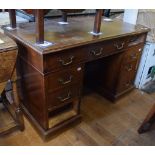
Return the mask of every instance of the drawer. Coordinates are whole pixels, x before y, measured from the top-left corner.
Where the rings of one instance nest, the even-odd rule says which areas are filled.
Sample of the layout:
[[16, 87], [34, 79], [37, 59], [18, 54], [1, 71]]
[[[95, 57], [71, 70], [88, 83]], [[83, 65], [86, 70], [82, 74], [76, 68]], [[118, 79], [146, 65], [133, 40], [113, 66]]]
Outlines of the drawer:
[[81, 62], [85, 59], [85, 52], [86, 52], [85, 48], [81, 47], [76, 47], [78, 48], [75, 48], [63, 51], [63, 52], [52, 53], [45, 55], [44, 56], [44, 73], [49, 72], [55, 71], [58, 70], [67, 68], [72, 66]]
[[71, 49], [65, 50], [62, 52], [51, 53], [49, 54], [44, 55], [44, 73], [58, 70], [67, 68], [68, 66], [72, 66], [77, 64], [80, 63], [89, 61], [93, 60], [113, 54], [118, 53], [133, 45], [136, 45], [145, 41], [145, 34], [141, 35], [136, 35], [128, 37], [123, 37], [110, 40], [103, 41], [89, 45], [85, 45], [80, 47], [76, 47]]
[[56, 90], [64, 87], [69, 86], [76, 83], [80, 83], [78, 84], [80, 85], [83, 79], [83, 66], [79, 65], [76, 66], [71, 68], [65, 69], [61, 71], [52, 73], [49, 73], [51, 74], [45, 77], [46, 84], [46, 88], [48, 92], [52, 92]]
[[127, 63], [127, 64], [122, 66], [121, 69], [120, 74], [118, 80], [117, 88], [116, 89], [117, 93], [120, 93], [132, 87], [133, 85], [133, 84], [135, 77], [136, 72], [138, 63], [139, 62], [135, 61], [131, 63]]
[[146, 38], [146, 34], [141, 34], [137, 35], [134, 35], [129, 37], [128, 42], [128, 47], [140, 44], [140, 43], [144, 43]]
[[98, 58], [107, 56], [112, 54], [119, 53], [119, 52], [124, 50], [128, 45], [127, 46], [128, 37], [124, 37], [120, 38], [114, 39], [106, 41], [105, 41], [98, 43], [92, 45], [88, 47], [87, 58], [88, 56], [89, 60], [98, 59]]
[[78, 85], [74, 85], [72, 86], [66, 87], [57, 91], [53, 93], [48, 93], [48, 97], [47, 95], [48, 101], [48, 108], [49, 110], [53, 110], [58, 107], [62, 106], [67, 103], [74, 102], [72, 101], [76, 98], [79, 98], [80, 94], [80, 86]]
[[140, 58], [143, 48], [144, 45], [140, 44], [142, 45], [131, 47], [133, 48], [128, 48], [130, 49], [126, 50], [124, 54], [125, 54], [124, 59], [124, 63], [125, 63], [138, 60]]
[[63, 51], [63, 52], [52, 53], [45, 55], [44, 56], [44, 72], [49, 72], [64, 68], [67, 68], [68, 66], [72, 66], [76, 64], [89, 61], [94, 60], [98, 58], [110, 55], [114, 53], [117, 53], [123, 50], [127, 47], [128, 37], [122, 37], [120, 38], [114, 39], [106, 41], [102, 41], [97, 43], [94, 43], [90, 45], [86, 45], [79, 47], [77, 47]]

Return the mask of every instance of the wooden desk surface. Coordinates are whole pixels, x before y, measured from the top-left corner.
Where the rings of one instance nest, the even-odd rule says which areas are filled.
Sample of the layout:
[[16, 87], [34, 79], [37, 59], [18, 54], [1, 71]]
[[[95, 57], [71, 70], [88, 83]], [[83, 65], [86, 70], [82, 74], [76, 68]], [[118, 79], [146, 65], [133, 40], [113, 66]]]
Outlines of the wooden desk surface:
[[42, 54], [46, 54], [50, 52], [61, 51], [59, 50], [70, 48], [77, 46], [100, 41], [115, 38], [120, 36], [120, 37], [132, 34], [132, 35], [136, 33], [148, 32], [150, 30], [149, 29], [143, 26], [137, 25], [136, 26], [128, 23], [125, 23], [117, 19], [111, 22], [109, 22], [102, 20], [102, 24], [101, 29], [102, 35], [98, 36], [93, 36], [93, 35], [89, 33], [93, 30], [94, 18], [94, 17], [87, 16], [89, 17], [80, 17], [68, 18], [69, 25], [61, 25], [57, 23], [62, 19], [54, 19], [45, 21], [45, 40], [53, 43], [55, 44], [51, 46], [46, 48], [41, 48], [35, 45], [35, 23], [24, 23], [19, 25], [17, 29], [10, 31], [6, 30], [4, 26], [3, 28], [7, 34], [11, 36], [13, 38], [19, 40], [23, 42], [23, 44], [29, 45], [31, 48], [35, 48], [38, 52]]

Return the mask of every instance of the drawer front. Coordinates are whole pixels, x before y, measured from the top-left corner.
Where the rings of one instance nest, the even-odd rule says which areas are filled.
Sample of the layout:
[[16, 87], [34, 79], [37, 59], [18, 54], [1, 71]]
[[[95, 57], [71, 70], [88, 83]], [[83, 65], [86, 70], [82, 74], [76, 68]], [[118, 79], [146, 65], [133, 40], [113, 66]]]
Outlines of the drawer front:
[[124, 64], [127, 64], [125, 63], [139, 60], [140, 57], [142, 52], [143, 48], [144, 45], [140, 44], [139, 46], [135, 46], [131, 48], [130, 47], [127, 51], [126, 50], [124, 54], [125, 54], [124, 60]]
[[[127, 50], [128, 47], [132, 48], [133, 45], [134, 50], [131, 54], [130, 59], [135, 59], [136, 56], [137, 59], [137, 57], [141, 52], [143, 47], [143, 43], [144, 43], [146, 38], [146, 34], [140, 34], [138, 35], [133, 35], [129, 37], [129, 36], [118, 38], [94, 44], [88, 47], [87, 58], [88, 56], [89, 60], [95, 59], [106, 56], [113, 54], [118, 53], [124, 50]], [[135, 56], [135, 54], [139, 54], [137, 55]], [[139, 47], [135, 47], [138, 46], [139, 44]], [[137, 46], [134, 46], [135, 45]], [[135, 51], [137, 52], [134, 52]]]
[[78, 85], [72, 85], [74, 86], [70, 86], [59, 90], [53, 93], [48, 93], [47, 99], [48, 97], [48, 107], [49, 111], [52, 110], [53, 110], [58, 107], [64, 105], [64, 104], [72, 102], [75, 98], [79, 98], [80, 94], [80, 86]]
[[81, 48], [77, 47], [79, 48], [72, 49], [57, 53], [49, 54], [45, 55], [44, 58], [44, 71], [45, 73], [67, 68], [72, 66], [81, 62], [85, 59], [85, 51], [86, 53], [85, 48], [84, 50], [82, 46]]
[[113, 54], [118, 53], [122, 51], [131, 46], [139, 44], [145, 41], [145, 34], [141, 35], [128, 36], [119, 38], [103, 41], [96, 43], [73, 48], [71, 49], [65, 50], [62, 52], [51, 53], [46, 55], [44, 55], [44, 73], [58, 70], [67, 68], [68, 66], [72, 66], [77, 64], [79, 63], [83, 63], [89, 61], [90, 61], [103, 57]]
[[83, 79], [83, 66], [79, 65], [76, 66], [68, 69], [65, 69], [61, 71], [52, 73], [50, 75], [46, 76], [45, 81], [46, 79], [46, 87], [48, 92], [52, 92], [58, 89], [68, 86], [72, 85], [76, 83], [77, 83], [81, 84]]
[[117, 53], [123, 50], [127, 47], [128, 37], [123, 37], [115, 39], [114, 39], [97, 43], [92, 44], [74, 48], [60, 52], [48, 54], [44, 56], [44, 72], [48, 72], [53, 71], [60, 69], [65, 68], [69, 66], [72, 66], [81, 62], [85, 62], [97, 59], [101, 57], [107, 56], [113, 54], [113, 53]]
[[128, 37], [121, 37], [123, 38], [119, 38], [115, 39], [102, 42], [94, 44], [88, 47], [88, 51], [87, 54], [88, 54], [87, 56], [89, 60], [98, 59], [98, 58], [107, 56], [112, 54], [119, 53], [119, 52], [124, 50], [128, 45], [127, 46]]
[[140, 44], [145, 42], [146, 36], [146, 34], [140, 34], [138, 35], [134, 35], [129, 37], [128, 42], [128, 47]]
[[133, 83], [135, 78], [135, 76], [137, 69], [138, 62], [136, 61], [131, 62], [133, 63], [129, 62], [131, 63], [126, 63], [126, 65], [123, 65], [118, 79], [118, 83], [116, 88], [116, 92], [119, 93], [120, 93], [132, 87], [133, 87]]

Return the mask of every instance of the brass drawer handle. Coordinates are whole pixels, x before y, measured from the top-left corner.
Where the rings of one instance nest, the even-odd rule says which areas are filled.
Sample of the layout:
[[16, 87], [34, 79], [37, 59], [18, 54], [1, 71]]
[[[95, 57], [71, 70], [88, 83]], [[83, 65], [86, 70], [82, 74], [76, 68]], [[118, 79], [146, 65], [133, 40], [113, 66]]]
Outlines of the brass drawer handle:
[[122, 42], [119, 46], [116, 42], [114, 45], [118, 50], [123, 49], [124, 45], [124, 42]]
[[133, 37], [130, 41], [131, 42], [136, 42], [138, 40], [138, 36]]
[[70, 99], [71, 97], [71, 92], [69, 91], [66, 97], [59, 96], [58, 99], [62, 102], [63, 102]]
[[64, 85], [70, 83], [72, 81], [72, 77], [74, 76], [71, 75], [68, 80], [65, 81], [65, 80], [61, 78], [57, 80], [60, 82], [60, 83]]
[[131, 58], [134, 59], [138, 58], [136, 57], [138, 56], [134, 53], [135, 54], [131, 54]]
[[131, 86], [130, 85], [130, 82], [128, 82], [124, 85], [127, 87]]
[[73, 61], [74, 56], [71, 56], [69, 61], [68, 62], [64, 62], [66, 61], [61, 59], [59, 60], [63, 66], [66, 66], [72, 63]]
[[125, 67], [128, 72], [132, 70], [133, 68], [133, 66], [131, 65], [129, 65]]
[[103, 48], [101, 48], [99, 52], [98, 52], [94, 50], [91, 51], [92, 54], [96, 56], [100, 56], [102, 54]]

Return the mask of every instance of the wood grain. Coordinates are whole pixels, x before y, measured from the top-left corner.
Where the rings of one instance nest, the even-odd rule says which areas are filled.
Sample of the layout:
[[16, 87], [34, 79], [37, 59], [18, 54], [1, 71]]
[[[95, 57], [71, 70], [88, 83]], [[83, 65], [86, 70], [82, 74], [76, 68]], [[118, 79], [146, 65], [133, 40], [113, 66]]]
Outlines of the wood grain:
[[[0, 114], [1, 112], [0, 118], [1, 116], [1, 121], [0, 121], [2, 126], [0, 126], [0, 134], [3, 135], [12, 131], [15, 129], [19, 129], [23, 131], [24, 127], [23, 119], [20, 107], [20, 103], [18, 98], [17, 83], [17, 78], [15, 66], [18, 52], [17, 47], [17, 45], [9, 38], [3, 34], [0, 33], [0, 39], [4, 41], [4, 43], [0, 44], [0, 88], [0, 94], [2, 98], [3, 104], [5, 106], [4, 110], [2, 109], [0, 109]], [[9, 90], [11, 91], [7, 91], [8, 89], [8, 82], [9, 84]], [[13, 121], [12, 122], [8, 121], [10, 120], [10, 117]], [[7, 124], [4, 123], [7, 122], [11, 122]], [[4, 113], [5, 109], [7, 112]], [[3, 117], [3, 115], [5, 116], [6, 114], [6, 117]]]
[[[56, 22], [60, 19], [45, 21], [45, 35], [43, 29], [43, 10], [37, 10], [37, 26], [38, 42], [43, 41], [43, 35], [46, 41], [54, 42], [53, 45], [46, 48], [42, 48], [37, 46], [34, 41], [36, 32], [34, 27], [35, 23], [31, 23], [21, 24], [17, 30], [9, 31], [4, 27], [5, 33], [16, 41], [18, 45], [19, 55], [19, 66], [18, 71], [21, 77], [21, 88], [23, 95], [23, 99], [22, 101], [25, 113], [33, 124], [38, 130], [42, 137], [46, 138], [57, 130], [62, 129], [74, 122], [81, 117], [80, 112], [80, 105], [83, 83], [83, 75], [91, 78], [95, 76], [96, 78], [90, 80], [91, 84], [96, 84], [101, 87], [101, 92], [103, 92], [105, 82], [108, 86], [105, 91], [109, 91], [110, 97], [116, 99], [124, 94], [133, 88], [133, 82], [139, 57], [133, 62], [129, 62], [123, 63], [125, 60], [124, 56], [129, 54], [133, 49], [135, 54], [140, 51], [136, 46], [142, 45], [141, 48], [143, 47], [148, 29], [141, 26], [135, 26], [115, 19], [113, 22], [106, 22], [102, 20], [101, 15], [101, 10], [97, 10], [96, 23], [96, 29], [99, 30], [101, 22], [102, 21], [101, 31], [105, 32], [99, 36], [94, 36], [89, 33], [93, 27], [93, 17], [87, 17], [89, 18], [81, 17], [71, 18], [69, 24], [65, 25], [61, 25]], [[51, 76], [54, 83], [58, 80], [56, 75], [60, 72], [65, 71], [65, 73], [70, 72], [71, 67], [77, 66], [85, 66], [90, 63], [103, 61], [104, 64], [105, 57], [108, 57], [114, 61], [111, 61], [107, 58], [110, 63], [104, 68], [108, 70], [106, 75], [102, 66], [98, 64], [98, 75], [95, 69], [89, 76], [83, 74], [86, 70], [79, 67], [77, 69], [79, 76], [76, 75], [76, 82], [64, 87], [58, 87], [52, 83], [48, 77]], [[64, 109], [60, 112], [64, 113], [65, 107], [63, 106], [71, 103], [77, 103], [71, 108], [76, 111], [77, 115], [59, 123], [59, 125], [49, 128], [48, 124], [50, 119], [51, 119], [49, 113], [63, 107]], [[65, 83], [71, 80], [68, 76]], [[60, 79], [63, 79], [64, 84], [64, 78], [62, 74]], [[133, 68], [129, 66], [133, 64]], [[89, 80], [88, 77], [85, 81]], [[81, 72], [79, 72], [80, 68]]]
[[66, 49], [79, 46], [82, 45], [87, 45], [91, 43], [95, 43], [99, 41], [102, 41], [125, 36], [132, 35], [140, 33], [144, 33], [149, 31], [149, 29], [142, 27], [144, 26], [136, 25], [136, 26], [131, 24], [125, 23], [124, 23], [120, 20], [115, 20], [112, 22], [107, 22], [103, 20], [102, 19], [100, 31], [103, 32], [102, 35], [95, 37], [89, 33], [93, 30], [94, 22], [94, 17], [87, 16], [89, 17], [82, 17], [68, 18], [70, 24], [66, 25], [61, 25], [57, 23], [61, 20], [59, 18], [57, 19], [48, 20], [44, 22], [44, 40], [54, 43], [52, 46], [45, 48], [41, 48], [36, 46], [35, 43], [36, 42], [35, 35], [36, 37], [35, 23], [25, 23], [19, 24], [19, 29], [13, 31], [9, 31], [4, 28], [6, 27], [2, 27], [7, 35], [12, 35], [9, 37], [19, 40], [25, 44], [23, 45], [28, 45], [32, 48], [34, 48], [41, 54], [43, 54], [60, 51]]

